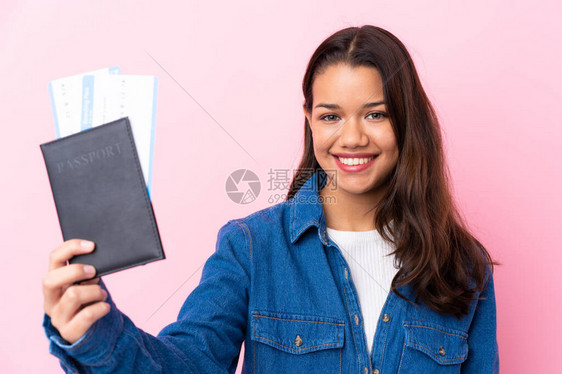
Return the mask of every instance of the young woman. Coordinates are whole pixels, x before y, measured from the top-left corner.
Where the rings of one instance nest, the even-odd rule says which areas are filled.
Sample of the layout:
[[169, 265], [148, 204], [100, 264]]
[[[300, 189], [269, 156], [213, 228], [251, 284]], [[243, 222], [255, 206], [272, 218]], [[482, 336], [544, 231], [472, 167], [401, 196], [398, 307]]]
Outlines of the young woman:
[[66, 373], [234, 373], [244, 344], [243, 373], [495, 373], [499, 372], [494, 286], [492, 272], [495, 263], [480, 242], [469, 231], [453, 203], [437, 117], [421, 85], [412, 60], [404, 45], [391, 33], [375, 26], [345, 28], [326, 39], [312, 55], [303, 81], [305, 153], [292, 182], [287, 200], [243, 218], [230, 220], [219, 230], [216, 251], [206, 262], [200, 283], [187, 298], [175, 322], [165, 327], [156, 337], [144, 332], [116, 307], [103, 281], [77, 264], [65, 265], [70, 257], [94, 249], [77, 239], [66, 241], [51, 253], [49, 271], [44, 277], [44, 329], [50, 341], [50, 352], [57, 356]]

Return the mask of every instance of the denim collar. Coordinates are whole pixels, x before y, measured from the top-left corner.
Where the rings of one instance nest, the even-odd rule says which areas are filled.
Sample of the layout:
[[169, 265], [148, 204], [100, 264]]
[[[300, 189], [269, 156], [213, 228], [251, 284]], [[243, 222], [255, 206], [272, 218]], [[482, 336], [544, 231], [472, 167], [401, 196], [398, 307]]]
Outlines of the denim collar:
[[[322, 203], [321, 204], [319, 192], [326, 184], [327, 180], [327, 175], [324, 170], [319, 169], [308, 179], [298, 191], [293, 198], [287, 201], [291, 205], [290, 210], [290, 235], [291, 243], [294, 244], [302, 235], [306, 230], [313, 226], [317, 228], [320, 241], [325, 245], [329, 244], [326, 228], [325, 216]], [[409, 291], [403, 289], [408, 285], [403, 285], [400, 289], [403, 295], [414, 295]], [[403, 278], [410, 271], [405, 271], [400, 278]], [[394, 219], [388, 224], [393, 227]]]
[[[319, 191], [326, 185], [327, 179], [327, 175], [324, 170], [319, 169], [308, 179], [298, 191], [293, 198], [288, 201], [291, 205], [290, 234], [291, 243], [295, 243], [304, 232], [309, 228], [313, 226], [317, 226], [319, 238], [324, 245], [328, 244], [326, 229], [325, 215], [320, 198]], [[388, 225], [392, 226], [395, 223], [393, 218]]]
[[319, 191], [326, 185], [327, 179], [326, 173], [320, 168], [305, 182], [292, 199], [288, 200], [291, 205], [290, 235], [291, 243], [295, 243], [304, 232], [309, 228], [313, 226], [317, 227], [320, 241], [326, 246], [328, 243], [326, 232], [326, 225], [324, 211], [320, 198]]

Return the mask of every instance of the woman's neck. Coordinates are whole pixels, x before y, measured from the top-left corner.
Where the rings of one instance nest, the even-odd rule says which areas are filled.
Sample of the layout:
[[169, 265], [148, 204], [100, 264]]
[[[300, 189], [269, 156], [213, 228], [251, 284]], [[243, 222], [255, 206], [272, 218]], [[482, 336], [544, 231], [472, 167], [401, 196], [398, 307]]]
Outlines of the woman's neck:
[[338, 189], [334, 190], [324, 188], [318, 193], [323, 197], [322, 201], [327, 227], [337, 230], [346, 231], [369, 231], [375, 229], [374, 222], [375, 214], [374, 205], [380, 200], [380, 193], [369, 193], [358, 195], [348, 194]]

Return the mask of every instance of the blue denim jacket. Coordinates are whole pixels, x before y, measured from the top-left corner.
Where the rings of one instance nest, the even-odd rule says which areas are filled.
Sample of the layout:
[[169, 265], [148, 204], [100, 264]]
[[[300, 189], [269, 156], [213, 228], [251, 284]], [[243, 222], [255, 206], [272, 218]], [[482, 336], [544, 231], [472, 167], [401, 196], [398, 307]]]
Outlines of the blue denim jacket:
[[[402, 374], [418, 372], [431, 373], [499, 373], [499, 361], [496, 334], [496, 311], [493, 278], [489, 268], [487, 274], [488, 286], [480, 296], [486, 299], [471, 303], [470, 313], [459, 321], [454, 317], [438, 313], [418, 303], [412, 305], [390, 292], [380, 314], [374, 338], [372, 356], [368, 354], [359, 299], [348, 266], [338, 247], [326, 234], [325, 218], [318, 191], [326, 182], [317, 171], [293, 198], [242, 218], [230, 220], [219, 229], [216, 248], [204, 266], [200, 283], [185, 300], [176, 321], [167, 326], [155, 337], [136, 327], [132, 321], [116, 307], [109, 293], [110, 312], [99, 320], [74, 344], [68, 344], [51, 324], [49, 316], [44, 315], [43, 327], [50, 342], [49, 351], [59, 358], [62, 368], [68, 373], [234, 373], [238, 363], [241, 345], [245, 343], [243, 373], [312, 373]], [[415, 298], [412, 289], [407, 284], [398, 290], [412, 302]], [[102, 278], [100, 284], [107, 290]]]

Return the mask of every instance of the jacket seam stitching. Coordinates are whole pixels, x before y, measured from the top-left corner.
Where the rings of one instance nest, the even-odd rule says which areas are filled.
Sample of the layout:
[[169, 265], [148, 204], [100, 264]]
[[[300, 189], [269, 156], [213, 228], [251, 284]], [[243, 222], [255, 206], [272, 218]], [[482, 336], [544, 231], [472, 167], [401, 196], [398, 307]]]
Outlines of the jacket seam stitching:
[[436, 358], [441, 361], [449, 361], [458, 360], [464, 358], [464, 356], [447, 359], [445, 358], [441, 358], [433, 353], [430, 349], [424, 346], [410, 342], [408, 343], [421, 348], [422, 348], [428, 352], [430, 354]]
[[406, 342], [404, 342], [403, 347], [402, 353], [400, 361], [398, 370], [397, 374], [399, 374], [401, 370], [401, 367], [403, 360], [405, 354]]
[[[386, 345], [389, 329], [390, 331], [390, 327], [386, 329], [386, 331], [383, 346], [380, 362], [380, 368], [382, 369], [384, 362], [384, 353], [386, 349]], [[394, 311], [396, 307], [398, 304], [399, 300], [396, 300], [392, 309], [391, 314], [394, 315]], [[390, 293], [389, 297], [393, 297], [392, 293], [391, 295]], [[392, 322], [393, 318], [391, 321]]]
[[[251, 263], [252, 259], [252, 244], [251, 235], [250, 231], [248, 227], [245, 222], [233, 221], [245, 231], [245, 237], [246, 243], [249, 248], [249, 267], [248, 271], [250, 279], [249, 280], [249, 288], [248, 303], [251, 294], [251, 290], [252, 280], [251, 282], [252, 274], [252, 267]], [[252, 345], [253, 355], [253, 373], [255, 374], [256, 370], [255, 358], [256, 352], [255, 341]], [[254, 214], [249, 216], [252, 216], [259, 212], [255, 212]]]
[[234, 222], [245, 231], [245, 236], [247, 246], [248, 244], [249, 250], [249, 258], [251, 262], [252, 256], [252, 244], [251, 237], [249, 229], [245, 223], [244, 222], [240, 222], [236, 221]]
[[345, 326], [345, 323], [340, 323], [328, 322], [320, 321], [300, 320], [296, 319], [282, 318], [267, 316], [262, 315], [258, 314], [252, 314], [252, 316], [256, 317], [272, 319], [287, 321], [303, 322], [310, 323], [320, 323], [334, 325], [341, 326]]
[[466, 340], [467, 338], [467, 337], [457, 334], [447, 332], [436, 328], [427, 326], [419, 325], [414, 325], [405, 323], [404, 326], [413, 327], [417, 327], [435, 330], [436, 331], [449, 335], [460, 337]]
[[339, 343], [337, 342], [333, 342], [315, 345], [307, 347], [300, 349], [296, 349], [279, 343], [265, 337], [256, 335], [254, 333], [254, 337], [257, 338], [263, 339], [277, 345], [288, 349], [292, 351], [299, 352], [304, 351], [311, 348], [319, 347], [329, 345], [335, 345]]
[[339, 374], [341, 374], [342, 366], [342, 352], [343, 348], [339, 348]]
[[[353, 330], [353, 326], [351, 324], [350, 328], [353, 338], [353, 343], [355, 347], [355, 349], [357, 353], [358, 364], [360, 365], [360, 357], [359, 353], [355, 340], [355, 335]], [[349, 313], [349, 306], [347, 300], [347, 295], [346, 286], [347, 285], [343, 284], [344, 296], [344, 301], [345, 301], [348, 313]]]

